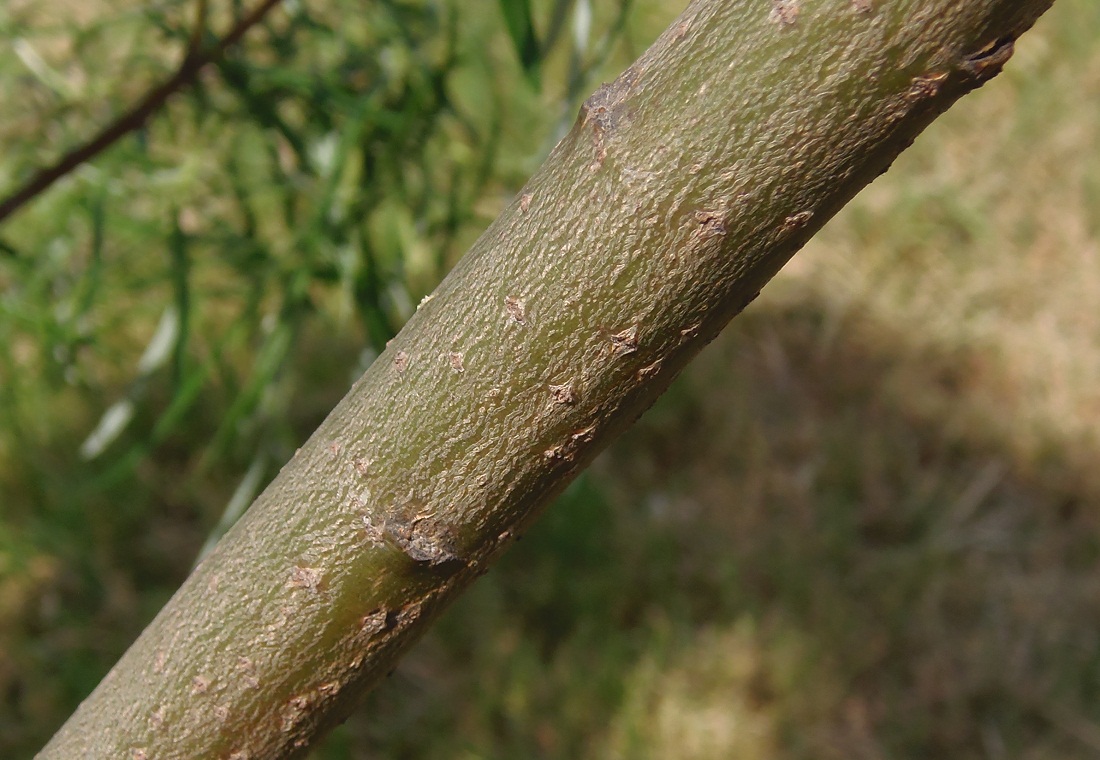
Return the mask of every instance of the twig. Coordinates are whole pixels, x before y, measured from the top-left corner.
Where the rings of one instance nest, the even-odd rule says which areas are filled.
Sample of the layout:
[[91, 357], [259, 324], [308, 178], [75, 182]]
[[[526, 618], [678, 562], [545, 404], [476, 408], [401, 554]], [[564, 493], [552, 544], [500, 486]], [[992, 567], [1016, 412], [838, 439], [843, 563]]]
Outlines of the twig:
[[92, 139], [68, 152], [53, 165], [40, 170], [21, 187], [0, 202], [0, 223], [36, 196], [46, 190], [55, 182], [83, 163], [93, 158], [129, 133], [142, 127], [150, 117], [160, 109], [172, 94], [190, 84], [202, 68], [219, 58], [228, 48], [238, 42], [249, 29], [260, 21], [280, 0], [262, 0], [258, 6], [241, 18], [227, 34], [206, 50], [199, 49], [195, 42], [201, 35], [206, 3], [202, 0], [199, 7], [199, 26], [192, 37], [187, 53], [174, 74], [168, 79], [150, 91], [130, 110], [111, 123]]

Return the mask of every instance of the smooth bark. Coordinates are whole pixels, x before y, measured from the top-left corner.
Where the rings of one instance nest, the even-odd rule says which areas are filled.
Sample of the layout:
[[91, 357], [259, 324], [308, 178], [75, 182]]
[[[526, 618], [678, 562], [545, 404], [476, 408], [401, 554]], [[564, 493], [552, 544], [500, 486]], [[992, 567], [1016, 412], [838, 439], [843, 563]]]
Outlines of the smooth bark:
[[698, 0], [615, 83], [603, 86], [586, 102], [574, 127], [516, 198], [206, 560], [40, 755], [44, 758], [264, 758], [292, 756], [344, 717], [451, 598], [485, 569], [594, 455], [633, 421], [805, 241], [957, 98], [1000, 72], [1016, 39], [1053, 0]]

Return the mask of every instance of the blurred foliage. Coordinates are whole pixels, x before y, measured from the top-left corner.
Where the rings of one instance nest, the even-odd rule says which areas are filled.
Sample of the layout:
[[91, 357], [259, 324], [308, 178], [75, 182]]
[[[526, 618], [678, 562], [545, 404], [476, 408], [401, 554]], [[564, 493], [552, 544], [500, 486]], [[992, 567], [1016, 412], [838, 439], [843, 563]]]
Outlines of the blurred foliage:
[[[453, 0], [286, 0], [144, 126], [42, 194], [0, 229], [0, 535], [0, 756], [9, 757], [34, 750], [92, 687], [185, 575], [203, 544], [223, 532], [376, 355], [522, 182], [572, 119], [578, 100], [606, 70], [631, 58], [627, 0], [592, 8], [587, 0], [514, 1], [481, 13]], [[253, 6], [244, 2], [12, 1], [0, 9], [0, 126], [0, 193], [11, 192], [33, 172], [96, 133], [170, 75], [197, 39], [208, 46]]]

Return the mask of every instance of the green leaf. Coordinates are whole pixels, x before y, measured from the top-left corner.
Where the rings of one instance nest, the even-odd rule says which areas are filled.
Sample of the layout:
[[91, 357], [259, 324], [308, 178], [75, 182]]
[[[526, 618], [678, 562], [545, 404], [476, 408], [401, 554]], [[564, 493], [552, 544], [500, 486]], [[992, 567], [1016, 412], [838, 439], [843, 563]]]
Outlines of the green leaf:
[[508, 32], [527, 79], [536, 90], [540, 88], [540, 73], [541, 51], [534, 27], [530, 0], [500, 0], [500, 7], [505, 20]]

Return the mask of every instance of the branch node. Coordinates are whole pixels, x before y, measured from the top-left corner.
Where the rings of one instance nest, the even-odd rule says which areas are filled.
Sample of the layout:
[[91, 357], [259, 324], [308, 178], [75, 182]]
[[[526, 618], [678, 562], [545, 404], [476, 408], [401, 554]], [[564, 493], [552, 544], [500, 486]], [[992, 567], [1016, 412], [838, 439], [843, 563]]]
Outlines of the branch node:
[[964, 72], [982, 83], [997, 75], [1012, 56], [1014, 52], [1014, 38], [1004, 36], [987, 44], [977, 52], [967, 56], [962, 60], [960, 67]]

